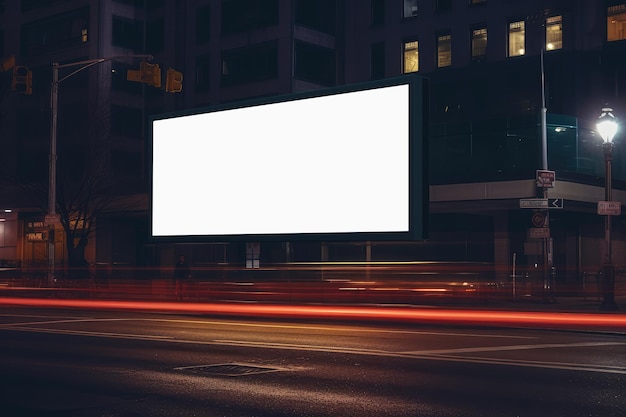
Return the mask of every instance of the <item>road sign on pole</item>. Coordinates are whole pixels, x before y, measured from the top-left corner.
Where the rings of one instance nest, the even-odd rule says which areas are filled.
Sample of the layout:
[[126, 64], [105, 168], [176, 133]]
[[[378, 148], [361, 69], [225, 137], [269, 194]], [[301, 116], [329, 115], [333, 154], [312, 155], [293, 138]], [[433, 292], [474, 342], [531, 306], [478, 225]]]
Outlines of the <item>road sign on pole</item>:
[[548, 208], [551, 209], [563, 209], [563, 199], [548, 199]]
[[540, 227], [542, 228], [530, 228], [529, 231], [529, 237], [532, 238], [544, 239], [550, 237], [550, 229], [545, 227]]
[[536, 184], [538, 188], [550, 188], [554, 187], [555, 177], [555, 171], [543, 170], [536, 170]]
[[530, 199], [521, 199], [519, 200], [520, 206], [520, 208], [529, 209], [545, 209], [549, 207], [548, 203], [549, 203], [548, 199], [532, 198]]
[[599, 215], [613, 215], [617, 216], [621, 215], [621, 202], [609, 201], [598, 201], [597, 211]]
[[44, 218], [44, 225], [48, 226], [51, 225], [60, 225], [61, 223], [59, 214], [46, 214]]
[[545, 227], [546, 216], [545, 215], [543, 211], [538, 211], [533, 214], [532, 219], [533, 220], [531, 220], [534, 227], [540, 228]]

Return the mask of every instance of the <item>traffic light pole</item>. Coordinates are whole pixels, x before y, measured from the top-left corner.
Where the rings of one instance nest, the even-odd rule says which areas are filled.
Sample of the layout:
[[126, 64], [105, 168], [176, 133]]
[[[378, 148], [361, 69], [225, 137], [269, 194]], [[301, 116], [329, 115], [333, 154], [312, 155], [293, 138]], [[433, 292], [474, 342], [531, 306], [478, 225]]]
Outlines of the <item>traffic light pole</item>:
[[[124, 55], [80, 61], [65, 64], [53, 63], [52, 68], [51, 101], [50, 100], [51, 118], [50, 149], [49, 156], [48, 211], [45, 222], [48, 226], [49, 235], [48, 242], [48, 284], [53, 285], [55, 278], [55, 234], [54, 232], [56, 225], [60, 223], [58, 215], [56, 212], [56, 193], [57, 183], [56, 179], [57, 143], [58, 96], [59, 83], [92, 66], [105, 62], [121, 58], [137, 58], [152, 59], [152, 55], [142, 54], [134, 54], [132, 55]], [[59, 68], [79, 67], [78, 69], [59, 79]]]

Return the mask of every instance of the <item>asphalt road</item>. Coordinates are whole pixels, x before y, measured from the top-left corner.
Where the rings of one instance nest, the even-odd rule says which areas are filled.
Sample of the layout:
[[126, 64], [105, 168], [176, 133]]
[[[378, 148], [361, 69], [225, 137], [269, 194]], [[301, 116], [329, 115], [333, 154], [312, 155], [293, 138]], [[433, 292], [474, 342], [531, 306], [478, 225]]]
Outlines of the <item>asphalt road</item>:
[[0, 415], [9, 417], [32, 416], [78, 417], [165, 416], [460, 416], [603, 416], [626, 416], [626, 339], [624, 335], [594, 332], [542, 330], [447, 325], [393, 324], [319, 321], [221, 318], [197, 314], [159, 314], [151, 312], [19, 307], [0, 307]]

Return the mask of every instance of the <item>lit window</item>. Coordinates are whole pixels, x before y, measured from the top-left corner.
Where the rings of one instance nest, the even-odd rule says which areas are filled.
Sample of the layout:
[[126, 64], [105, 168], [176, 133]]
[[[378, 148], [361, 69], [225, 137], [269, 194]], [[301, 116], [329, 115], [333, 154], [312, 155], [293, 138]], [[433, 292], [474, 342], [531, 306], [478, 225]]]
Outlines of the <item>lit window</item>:
[[418, 15], [417, 14], [418, 9], [417, 0], [404, 0], [403, 17], [406, 18], [414, 16]]
[[413, 41], [411, 42], [405, 42], [404, 47], [404, 73], [418, 72], [419, 67], [418, 41]]
[[626, 4], [621, 4], [617, 5], [608, 7], [607, 12], [607, 41], [617, 41], [626, 39]]
[[546, 50], [556, 50], [562, 48], [562, 16], [554, 16], [546, 19]]
[[451, 34], [439, 36], [437, 38], [437, 64], [438, 68], [446, 67], [451, 66]]
[[471, 49], [472, 55], [472, 59], [476, 61], [481, 61], [486, 58], [487, 50], [487, 28], [479, 28], [472, 31]]
[[518, 21], [509, 23], [508, 40], [508, 56], [511, 57], [517, 56], [521, 56], [525, 54], [525, 21]]
[[86, 43], [88, 40], [88, 30], [86, 29], [82, 29], [81, 32], [81, 39], [82, 43]]

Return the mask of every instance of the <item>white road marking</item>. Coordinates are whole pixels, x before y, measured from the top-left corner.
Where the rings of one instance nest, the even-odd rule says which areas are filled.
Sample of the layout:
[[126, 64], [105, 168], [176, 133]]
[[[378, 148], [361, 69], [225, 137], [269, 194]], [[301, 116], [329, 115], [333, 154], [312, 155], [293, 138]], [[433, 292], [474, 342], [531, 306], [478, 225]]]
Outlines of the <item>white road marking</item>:
[[220, 321], [191, 320], [171, 319], [134, 319], [126, 319], [130, 321], [134, 320], [179, 323], [204, 324], [230, 326], [254, 327], [261, 328], [296, 329], [303, 330], [312, 330], [335, 331], [365, 333], [409, 334], [418, 335], [434, 335], [439, 336], [462, 337], [502, 338], [523, 339], [538, 339], [533, 336], [527, 336], [492, 334], [466, 333], [436, 332], [432, 332], [405, 330], [393, 330], [378, 328], [362, 328], [333, 326], [286, 325], [255, 323]]
[[45, 333], [58, 334], [73, 335], [109, 338], [135, 339], [148, 341], [153, 340], [168, 340], [175, 341], [172, 337], [168, 336], [149, 335], [149, 336], [144, 335], [120, 333], [104, 332], [82, 331], [76, 330], [54, 329], [23, 327], [16, 326], [8, 328], [7, 330], [13, 330], [36, 333]]
[[[391, 351], [332, 346], [322, 346], [302, 344], [287, 344], [247, 341], [218, 339], [205, 341], [199, 340], [177, 339], [165, 336], [117, 333], [70, 330], [54, 329], [28, 326], [46, 324], [118, 321], [133, 321], [137, 319], [97, 319], [81, 318], [72, 320], [62, 320], [40, 321], [26, 324], [22, 323], [0, 324], [0, 329], [29, 332], [61, 334], [92, 337], [111, 338], [191, 344], [230, 346], [325, 352], [359, 355], [404, 358], [422, 360], [431, 360], [526, 367], [533, 367], [575, 371], [582, 372], [593, 372], [619, 374], [626, 374], [626, 367], [588, 364], [576, 364], [560, 362], [549, 362], [475, 357], [456, 355], [462, 353], [470, 353], [508, 351], [534, 349], [558, 349], [588, 347], [617, 346], [626, 345], [626, 342], [587, 342], [513, 345], [412, 351], [395, 352]], [[334, 330], [363, 332], [364, 329], [358, 329], [329, 327], [277, 325], [240, 323], [227, 323], [244, 326]], [[451, 335], [460, 336], [465, 335], [486, 337], [484, 335], [428, 332], [425, 334], [440, 335]], [[145, 321], [177, 322], [181, 320], [157, 319], [139, 319]], [[423, 334], [419, 332], [390, 330], [386, 332], [400, 333]], [[224, 322], [187, 321], [186, 322], [224, 324]], [[383, 331], [379, 329], [365, 329], [370, 332]]]
[[201, 324], [228, 326], [287, 329], [312, 330], [332, 331], [336, 332], [371, 333], [401, 334], [428, 335], [456, 337], [506, 338], [513, 339], [538, 339], [533, 336], [505, 335], [500, 334], [474, 333], [430, 332], [423, 331], [401, 330], [397, 329], [393, 330], [378, 328], [362, 328], [334, 326], [287, 325], [223, 321], [191, 320], [155, 318], [98, 318], [84, 317], [78, 318], [64, 317], [3, 315], [6, 317], [45, 318], [57, 318], [60, 320], [49, 320], [30, 322], [0, 323], [0, 328], [7, 326], [21, 326], [81, 322], [103, 322], [124, 321], [128, 322], [139, 321], [174, 323]]
[[481, 347], [461, 348], [434, 350], [412, 351], [403, 352], [404, 354], [415, 355], [435, 355], [461, 353], [476, 352], [484, 352], [507, 351], [517, 350], [540, 349], [560, 348], [579, 347], [592, 347], [599, 346], [622, 345], [626, 345], [626, 342], [577, 342], [575, 343], [532, 344], [522, 345], [492, 346]]

